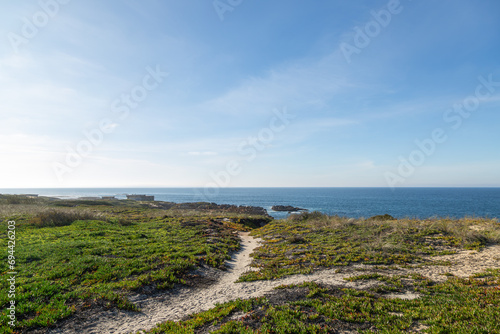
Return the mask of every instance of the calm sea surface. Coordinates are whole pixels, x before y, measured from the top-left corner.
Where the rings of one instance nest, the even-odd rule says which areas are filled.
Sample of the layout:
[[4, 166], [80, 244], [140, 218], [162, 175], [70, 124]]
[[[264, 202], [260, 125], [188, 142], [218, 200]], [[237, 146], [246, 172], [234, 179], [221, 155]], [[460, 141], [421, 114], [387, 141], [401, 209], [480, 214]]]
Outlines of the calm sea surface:
[[67, 188], [63, 189], [0, 189], [0, 193], [7, 194], [24, 194], [28, 193], [65, 198], [104, 196], [115, 196], [119, 198], [125, 198], [125, 194], [139, 194], [154, 195], [156, 200], [180, 203], [206, 201], [221, 204], [228, 204], [258, 206], [264, 207], [275, 218], [287, 217], [287, 213], [272, 212], [271, 205], [291, 205], [307, 209], [311, 211], [317, 210], [324, 213], [352, 217], [366, 217], [387, 213], [397, 218], [408, 217], [422, 218], [431, 217], [453, 217], [476, 216], [496, 218], [500, 218], [500, 188], [397, 188], [393, 190], [389, 188], [222, 188], [218, 189], [188, 188]]

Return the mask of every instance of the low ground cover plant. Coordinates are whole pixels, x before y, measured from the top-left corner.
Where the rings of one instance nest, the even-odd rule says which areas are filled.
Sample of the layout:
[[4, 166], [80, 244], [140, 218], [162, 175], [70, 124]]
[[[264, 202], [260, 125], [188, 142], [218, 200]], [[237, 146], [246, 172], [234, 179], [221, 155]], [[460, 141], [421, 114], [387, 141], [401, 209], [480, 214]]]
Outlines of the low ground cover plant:
[[298, 273], [307, 274], [319, 269], [355, 264], [384, 265], [434, 264], [432, 256], [451, 254], [463, 249], [480, 250], [490, 244], [500, 243], [500, 224], [494, 219], [469, 218], [459, 219], [434, 219], [428, 220], [406, 219], [394, 219], [384, 220], [386, 216], [379, 216], [375, 219], [356, 219], [334, 216], [329, 216], [316, 212], [293, 215], [285, 220], [275, 221], [259, 229], [253, 231], [253, 235], [263, 239], [263, 245], [255, 251], [253, 265], [260, 270], [249, 272], [239, 280], [246, 281], [277, 278]]
[[[30, 207], [20, 202], [17, 214], [12, 207], [3, 209], [2, 227], [6, 232], [8, 220], [16, 220], [16, 299], [17, 328], [7, 326], [6, 308], [10, 300], [5, 292], [0, 295], [0, 305], [2, 309], [0, 331], [5, 332], [34, 329], [48, 326], [77, 312], [82, 312], [89, 308], [118, 308], [138, 311], [137, 307], [128, 300], [127, 295], [132, 291], [140, 291], [146, 287], [151, 290], [172, 288], [176, 284], [185, 284], [189, 279], [189, 271], [201, 265], [210, 266], [223, 269], [232, 252], [239, 248], [239, 241], [233, 232], [235, 228], [246, 228], [235, 221], [230, 228], [219, 218], [200, 215], [196, 217], [173, 217], [160, 210], [142, 207], [84, 206], [48, 206]], [[0, 257], [0, 272], [8, 273], [7, 252], [1, 252]], [[0, 236], [0, 244], [7, 250], [7, 235], [3, 232]], [[2, 278], [0, 285], [2, 291], [8, 291], [8, 282]]]
[[[40, 330], [91, 309], [101, 311], [112, 308], [139, 311], [127, 298], [131, 292], [147, 293], [194, 282], [190, 271], [204, 265], [224, 270], [230, 255], [240, 247], [235, 231], [250, 231], [264, 242], [253, 254], [256, 271], [249, 271], [240, 277], [240, 281], [273, 279], [299, 273], [310, 273], [320, 269], [362, 264], [373, 269], [345, 278], [352, 282], [374, 282], [367, 289], [354, 289], [310, 283], [281, 287], [274, 292], [258, 298], [228, 302], [179, 322], [167, 322], [154, 328], [150, 333], [328, 333], [339, 331], [356, 331], [368, 333], [396, 333], [412, 331], [425, 331], [431, 333], [499, 333], [500, 303], [500, 270], [488, 270], [464, 280], [449, 274], [444, 282], [434, 282], [420, 274], [387, 275], [388, 270], [394, 266], [409, 268], [443, 263], [434, 260], [435, 256], [450, 254], [466, 249], [481, 251], [488, 246], [500, 243], [500, 223], [494, 219], [471, 218], [457, 219], [395, 219], [387, 214], [362, 220], [328, 215], [315, 212], [292, 215], [286, 220], [271, 221], [268, 217], [216, 211], [212, 205], [205, 211], [196, 205], [183, 211], [179, 207], [129, 201], [85, 201], [33, 199], [0, 195], [0, 218], [5, 231], [9, 220], [16, 220], [16, 307], [17, 327], [8, 326], [6, 306], [10, 303], [7, 294], [0, 294], [1, 322], [0, 331], [7, 333]], [[5, 274], [9, 271], [6, 252], [0, 254], [0, 271]], [[392, 299], [389, 295], [411, 293], [420, 296], [413, 300]], [[0, 244], [7, 249], [7, 236], [4, 232], [0, 237]], [[8, 281], [0, 280], [0, 290], [7, 291]]]
[[415, 332], [438, 333], [500, 333], [500, 325], [498, 321], [500, 314], [500, 270], [489, 270], [462, 280], [453, 277], [442, 283], [437, 283], [417, 275], [404, 278], [406, 282], [402, 283], [403, 277], [384, 277], [383, 275], [358, 277], [354, 280], [380, 280], [394, 287], [401, 292], [409, 290], [419, 293], [420, 297], [412, 300], [388, 298], [388, 291], [379, 291], [344, 288], [308, 282], [298, 285], [280, 286], [276, 291], [261, 298], [233, 301], [219, 305], [208, 311], [193, 315], [188, 320], [177, 322], [166, 322], [149, 331], [150, 334], [171, 333], [245, 333], [258, 334], [285, 333], [326, 333], [349, 332], [372, 333], [402, 333]]

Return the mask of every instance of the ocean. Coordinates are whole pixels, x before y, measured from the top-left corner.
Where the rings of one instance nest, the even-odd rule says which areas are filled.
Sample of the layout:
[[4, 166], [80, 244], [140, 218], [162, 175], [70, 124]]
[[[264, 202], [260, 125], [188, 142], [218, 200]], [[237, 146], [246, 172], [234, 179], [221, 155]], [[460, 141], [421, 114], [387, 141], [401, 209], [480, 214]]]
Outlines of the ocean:
[[0, 189], [1, 194], [36, 194], [64, 198], [108, 196], [114, 196], [124, 199], [126, 194], [143, 194], [155, 196], [155, 200], [180, 203], [205, 201], [220, 204], [227, 204], [257, 206], [264, 207], [274, 218], [284, 218], [289, 214], [285, 212], [275, 212], [270, 209], [274, 205], [290, 205], [314, 211], [318, 211], [328, 214], [358, 218], [384, 214], [389, 214], [396, 218], [463, 217], [479, 217], [500, 218], [500, 188], [335, 188], [222, 188], [214, 189], [192, 188], [45, 188], [41, 189]]

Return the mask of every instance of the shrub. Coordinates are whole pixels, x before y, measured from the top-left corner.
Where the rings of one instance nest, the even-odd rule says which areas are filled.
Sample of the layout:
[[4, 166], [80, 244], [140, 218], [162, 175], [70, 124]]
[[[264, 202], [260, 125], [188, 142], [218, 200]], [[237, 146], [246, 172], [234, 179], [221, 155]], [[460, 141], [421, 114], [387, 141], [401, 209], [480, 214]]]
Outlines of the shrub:
[[32, 218], [30, 222], [34, 225], [38, 227], [45, 227], [66, 226], [71, 224], [75, 221], [80, 220], [98, 220], [103, 218], [103, 216], [92, 212], [84, 211], [70, 211], [52, 210], [48, 210], [37, 214]]
[[383, 214], [385, 215], [377, 215], [369, 218], [369, 220], [382, 221], [392, 220], [396, 220], [395, 218], [388, 214]]
[[307, 240], [301, 236], [295, 235], [288, 239], [289, 243], [294, 244], [302, 244], [307, 243]]
[[35, 204], [37, 201], [37, 199], [31, 198], [26, 196], [18, 195], [0, 195], [0, 204], [9, 204], [13, 205], [26, 204]]
[[322, 213], [318, 211], [315, 211], [311, 212], [304, 212], [297, 214], [291, 214], [288, 219], [291, 221], [299, 221], [314, 220], [318, 220], [327, 219], [328, 217], [327, 215]]

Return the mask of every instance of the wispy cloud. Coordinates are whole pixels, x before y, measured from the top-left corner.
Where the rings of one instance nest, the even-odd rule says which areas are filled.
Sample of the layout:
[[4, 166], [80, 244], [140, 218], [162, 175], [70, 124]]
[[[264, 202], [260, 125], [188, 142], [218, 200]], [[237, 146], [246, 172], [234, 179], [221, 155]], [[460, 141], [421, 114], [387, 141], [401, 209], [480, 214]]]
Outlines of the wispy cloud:
[[251, 115], [262, 114], [274, 106], [287, 105], [292, 105], [299, 109], [310, 107], [314, 108], [328, 106], [326, 102], [347, 89], [356, 85], [348, 77], [339, 63], [326, 63], [325, 59], [336, 58], [329, 55], [327, 57], [310, 62], [305, 62], [301, 60], [269, 70], [264, 76], [246, 79], [237, 87], [201, 105], [200, 108], [211, 112], [244, 115]]
[[204, 152], [196, 151], [193, 151], [186, 153], [191, 156], [210, 156], [217, 155], [217, 152], [209, 151], [202, 151]]

